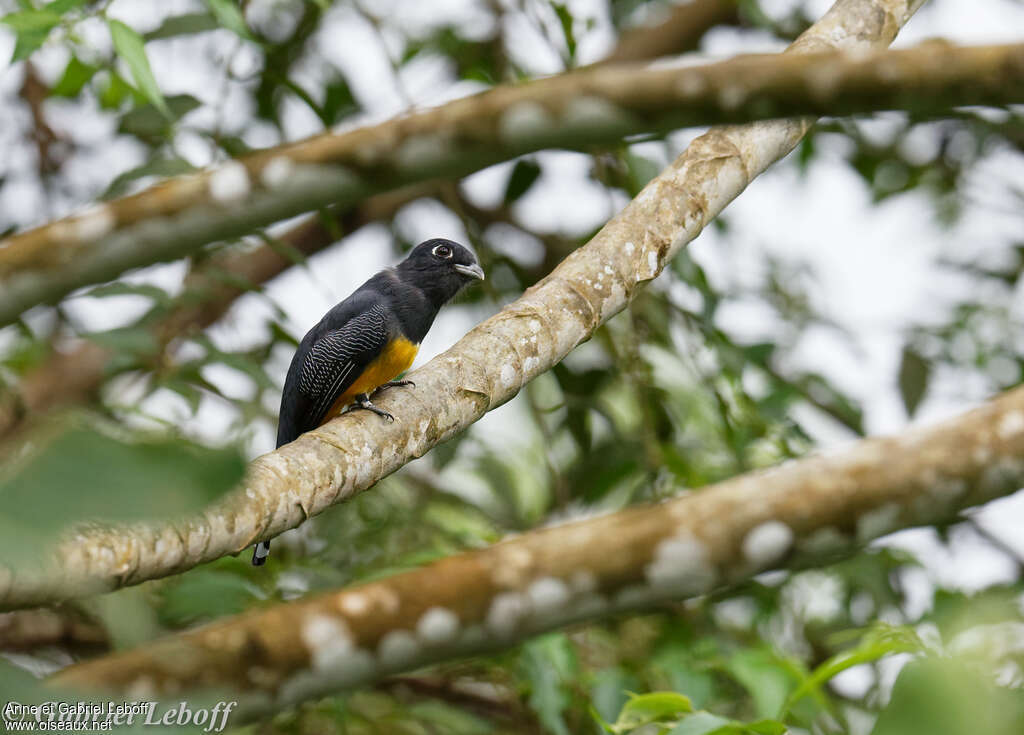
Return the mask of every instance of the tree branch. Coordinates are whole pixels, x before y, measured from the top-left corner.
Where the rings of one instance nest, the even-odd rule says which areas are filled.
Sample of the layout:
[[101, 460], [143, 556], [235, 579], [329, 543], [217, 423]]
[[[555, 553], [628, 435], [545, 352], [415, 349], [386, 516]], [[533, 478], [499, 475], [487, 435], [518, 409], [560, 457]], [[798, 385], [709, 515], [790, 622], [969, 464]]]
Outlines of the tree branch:
[[679, 53], [696, 48], [700, 40], [712, 26], [735, 23], [739, 20], [738, 2], [734, 0], [691, 0], [671, 6], [668, 17], [656, 27], [637, 27], [624, 32], [614, 51], [593, 66], [646, 60]]
[[[763, 119], [787, 115], [848, 114], [894, 108], [929, 114], [957, 105], [1010, 103], [1024, 101], [1024, 46], [958, 48], [935, 42], [915, 49], [852, 57], [825, 53], [841, 47], [828, 38], [804, 34], [796, 44], [804, 53], [819, 54], [742, 57], [707, 66], [682, 69], [644, 69], [633, 66], [599, 67], [519, 85], [502, 87], [370, 127], [320, 136], [260, 152], [202, 173], [172, 179], [143, 192], [101, 205], [91, 211], [8, 238], [0, 248], [0, 324], [10, 322], [30, 306], [55, 301], [79, 286], [112, 278], [129, 268], [180, 257], [208, 242], [237, 236], [274, 221], [329, 204], [349, 205], [376, 192], [439, 177], [456, 177], [508, 158], [549, 147], [575, 148], [621, 142], [623, 137], [645, 132], [663, 132], [690, 125]], [[895, 15], [885, 14], [886, 33], [896, 29]], [[870, 51], [866, 43], [845, 47]]]
[[[35, 569], [10, 571], [0, 567], [0, 606], [15, 607], [91, 594], [179, 572], [280, 533], [363, 490], [479, 419], [484, 413], [510, 400], [525, 383], [553, 366], [627, 304], [638, 287], [657, 276], [671, 258], [763, 170], [793, 149], [812, 122], [804, 118], [713, 129], [699, 138], [587, 244], [573, 253], [543, 280], [412, 375], [416, 387], [383, 395], [378, 404], [399, 418], [388, 424], [368, 412], [350, 412], [251, 463], [244, 485], [207, 509], [202, 515], [182, 521], [77, 530]], [[815, 51], [827, 46], [858, 50], [889, 42], [919, 3], [896, 0], [841, 0], [791, 47], [795, 51]]]
[[507, 647], [543, 631], [708, 592], [737, 583], [770, 568], [817, 565], [842, 556], [874, 538], [909, 526], [945, 522], [963, 509], [1012, 492], [1024, 485], [1024, 386], [950, 421], [894, 437], [861, 440], [843, 451], [793, 461], [766, 471], [749, 473], [657, 505], [631, 508], [613, 514], [529, 532], [482, 550], [468, 552], [374, 582], [230, 618], [129, 651], [73, 666], [56, 675], [54, 683], [89, 688], [104, 687], [151, 699], [197, 686], [227, 689], [249, 716], [343, 688], [363, 685], [392, 674], [453, 658]]

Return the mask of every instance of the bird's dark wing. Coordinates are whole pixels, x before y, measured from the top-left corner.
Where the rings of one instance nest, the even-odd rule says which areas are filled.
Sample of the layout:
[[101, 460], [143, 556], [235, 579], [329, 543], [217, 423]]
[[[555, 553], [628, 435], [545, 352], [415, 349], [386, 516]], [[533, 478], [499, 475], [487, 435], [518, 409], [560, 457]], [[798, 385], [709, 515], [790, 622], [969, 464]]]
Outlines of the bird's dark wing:
[[378, 303], [355, 315], [341, 326], [327, 331], [313, 343], [304, 360], [298, 378], [298, 391], [304, 399], [302, 413], [296, 418], [300, 433], [318, 426], [336, 400], [354, 383], [369, 363], [380, 354], [388, 343], [387, 311]]

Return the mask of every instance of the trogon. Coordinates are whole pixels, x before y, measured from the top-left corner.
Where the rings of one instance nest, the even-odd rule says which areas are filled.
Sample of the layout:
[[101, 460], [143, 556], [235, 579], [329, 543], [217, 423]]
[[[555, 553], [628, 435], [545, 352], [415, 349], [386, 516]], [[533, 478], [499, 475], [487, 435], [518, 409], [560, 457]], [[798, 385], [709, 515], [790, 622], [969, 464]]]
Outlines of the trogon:
[[[403, 261], [374, 275], [347, 298], [335, 306], [303, 338], [290, 364], [283, 391], [279, 416], [277, 447], [291, 442], [301, 434], [323, 424], [349, 407], [370, 410], [388, 420], [395, 417], [370, 402], [370, 395], [381, 388], [412, 384], [404, 380], [392, 380], [411, 366], [419, 347], [441, 307], [470, 282], [484, 279], [484, 273], [472, 252], [456, 242], [445, 239], [433, 239], [418, 244]], [[261, 541], [255, 547], [252, 564], [263, 565], [269, 553], [269, 541]]]

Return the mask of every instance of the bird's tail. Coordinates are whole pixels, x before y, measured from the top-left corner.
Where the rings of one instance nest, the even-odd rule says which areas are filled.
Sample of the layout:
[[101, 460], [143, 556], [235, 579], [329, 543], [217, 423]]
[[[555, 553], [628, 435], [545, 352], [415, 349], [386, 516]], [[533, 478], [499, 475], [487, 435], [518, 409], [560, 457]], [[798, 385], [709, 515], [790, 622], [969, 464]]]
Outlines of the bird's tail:
[[252, 560], [252, 565], [257, 566], [262, 566], [269, 555], [270, 544], [269, 540], [259, 542], [255, 545]]

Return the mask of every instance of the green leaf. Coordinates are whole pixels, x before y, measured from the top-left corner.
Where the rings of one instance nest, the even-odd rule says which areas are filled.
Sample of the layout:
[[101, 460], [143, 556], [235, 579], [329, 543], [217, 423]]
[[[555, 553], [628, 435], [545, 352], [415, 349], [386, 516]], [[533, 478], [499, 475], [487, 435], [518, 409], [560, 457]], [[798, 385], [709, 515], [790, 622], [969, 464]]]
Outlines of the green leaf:
[[930, 376], [930, 363], [909, 345], [903, 348], [898, 377], [900, 392], [908, 417], [912, 417], [924, 396], [926, 392]]
[[148, 518], [166, 520], [194, 513], [238, 483], [244, 473], [245, 461], [235, 449], [211, 449], [172, 439], [131, 443], [119, 441], [91, 428], [71, 428], [49, 441], [19, 463], [17, 470], [0, 480], [0, 558], [22, 564], [43, 558], [49, 546], [68, 525], [78, 522], [129, 522]]
[[1021, 690], [999, 687], [985, 674], [955, 659], [928, 658], [909, 662], [901, 672], [895, 683], [889, 704], [880, 714], [871, 735], [905, 735], [913, 733], [936, 735], [1018, 735], [1024, 731], [1024, 695]]
[[58, 13], [62, 15], [72, 9], [85, 5], [88, 0], [52, 0], [43, 7], [43, 10]]
[[515, 165], [509, 178], [504, 195], [504, 204], [508, 206], [518, 200], [536, 181], [542, 172], [540, 166], [531, 160], [520, 159]]
[[112, 182], [100, 198], [106, 200], [126, 194], [133, 181], [150, 176], [161, 177], [170, 177], [192, 172], [196, 168], [182, 158], [158, 158], [118, 175]]
[[693, 712], [693, 707], [688, 697], [674, 692], [655, 692], [647, 694], [633, 695], [620, 712], [618, 718], [611, 728], [614, 733], [625, 733], [652, 723], [674, 722], [683, 715]]
[[101, 107], [107, 109], [118, 110], [126, 99], [132, 99], [144, 104], [146, 99], [116, 72], [110, 71], [100, 89], [99, 100]]
[[913, 629], [880, 625], [864, 635], [856, 648], [834, 655], [818, 666], [806, 680], [788, 696], [780, 711], [782, 717], [791, 710], [797, 701], [810, 692], [816, 691], [839, 673], [856, 665], [873, 662], [891, 654], [917, 652], [923, 650], [923, 645]]
[[347, 81], [343, 76], [335, 79], [326, 86], [325, 97], [321, 110], [322, 120], [326, 126], [333, 126], [350, 115], [359, 111], [360, 106], [356, 100]]
[[122, 281], [117, 281], [92, 288], [84, 294], [91, 297], [101, 297], [132, 295], [145, 297], [151, 299], [154, 303], [166, 305], [171, 301], [170, 296], [162, 289], [151, 284], [135, 284]]
[[531, 689], [528, 701], [544, 728], [556, 735], [570, 735], [562, 715], [571, 703], [569, 685], [576, 677], [577, 664], [572, 646], [565, 634], [549, 634], [530, 641], [523, 648], [522, 659], [526, 677], [530, 681]]
[[152, 73], [144, 48], [145, 41], [139, 33], [120, 21], [109, 18], [107, 22], [114, 46], [118, 54], [128, 66], [136, 83], [143, 94], [157, 109], [167, 117], [171, 119], [171, 113]]
[[234, 32], [242, 38], [249, 39], [253, 38], [239, 6], [230, 0], [207, 0], [207, 3], [220, 25]]
[[89, 333], [84, 336], [88, 339], [114, 352], [137, 358], [145, 358], [154, 356], [160, 351], [160, 346], [154, 334], [147, 328], [140, 326], [130, 326], [99, 332]]
[[629, 699], [628, 691], [636, 689], [640, 684], [637, 678], [620, 667], [614, 667], [597, 672], [594, 677], [594, 681], [591, 687], [590, 696], [592, 706], [601, 720], [614, 720]]
[[713, 733], [720, 733], [734, 728], [734, 721], [704, 711], [700, 711], [684, 718], [670, 731], [670, 735], [709, 735]]
[[166, 106], [161, 110], [151, 103], [134, 108], [123, 115], [118, 128], [119, 132], [134, 136], [153, 145], [157, 145], [169, 137], [172, 123], [193, 110], [201, 106], [201, 102], [190, 94], [173, 95], [166, 99]]
[[658, 163], [650, 159], [627, 151], [626, 160], [628, 172], [628, 183], [630, 196], [634, 197], [660, 172], [661, 168]]
[[738, 652], [731, 657], [726, 666], [727, 671], [741, 684], [746, 688], [753, 698], [756, 714], [761, 718], [773, 717], [779, 712], [796, 683], [783, 661], [771, 651], [764, 649], [746, 649]]
[[566, 4], [558, 3], [552, 3], [552, 7], [558, 17], [566, 43], [570, 62], [575, 59], [577, 43], [573, 27], [573, 17]]
[[51, 96], [72, 98], [78, 95], [84, 86], [98, 71], [99, 67], [83, 63], [76, 56], [72, 56], [68, 62], [61, 77], [51, 90]]
[[162, 622], [173, 627], [183, 627], [197, 622], [240, 613], [256, 601], [265, 599], [263, 592], [254, 584], [239, 574], [219, 569], [199, 568], [180, 576], [161, 590], [163, 601], [159, 608], [159, 615]]
[[62, 18], [60, 13], [44, 9], [38, 10], [27, 10], [10, 13], [0, 18], [0, 23], [7, 25], [17, 32], [49, 31], [61, 22]]
[[53, 28], [57, 26], [62, 20], [60, 13], [42, 9], [40, 10], [27, 10], [10, 13], [0, 18], [0, 22], [12, 28], [16, 35], [16, 43], [12, 58], [12, 63], [26, 58], [45, 42]]
[[168, 17], [162, 24], [152, 31], [146, 33], [144, 37], [145, 41], [159, 40], [184, 35], [191, 35], [218, 29], [222, 26], [211, 13], [203, 12], [197, 12]]

